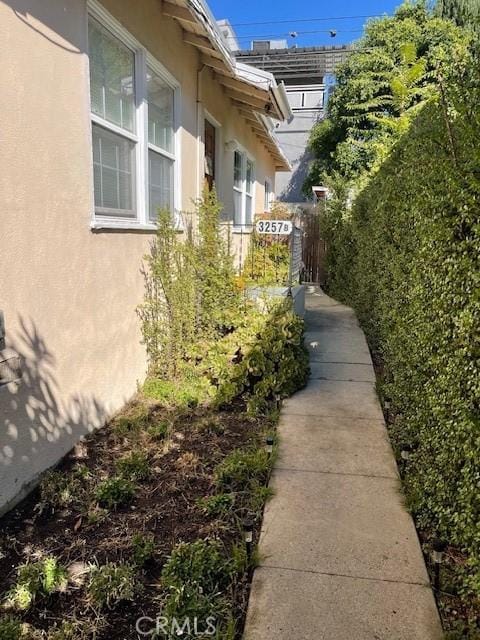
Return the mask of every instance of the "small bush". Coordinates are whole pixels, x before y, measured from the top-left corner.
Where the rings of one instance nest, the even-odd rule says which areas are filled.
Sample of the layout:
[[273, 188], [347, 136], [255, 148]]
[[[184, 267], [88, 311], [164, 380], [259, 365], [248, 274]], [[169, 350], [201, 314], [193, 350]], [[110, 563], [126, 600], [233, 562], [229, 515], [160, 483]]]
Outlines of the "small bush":
[[115, 509], [120, 506], [131, 501], [135, 494], [136, 486], [128, 479], [120, 476], [116, 476], [105, 480], [98, 485], [95, 494], [97, 499], [101, 505], [111, 509]]
[[[225, 558], [221, 544], [212, 540], [198, 540], [192, 543], [180, 543], [174, 549], [162, 572], [162, 582], [168, 593], [163, 611], [168, 619], [182, 621], [188, 618], [192, 619], [196, 617], [200, 620], [205, 620], [209, 617], [215, 618], [218, 633], [222, 633], [231, 619], [231, 614], [228, 603], [223, 593], [228, 587], [231, 581], [234, 569], [231, 559]], [[185, 638], [194, 638], [189, 633]]]
[[8, 594], [7, 601], [9, 605], [19, 610], [27, 610], [38, 596], [47, 596], [57, 591], [65, 589], [67, 584], [67, 572], [65, 568], [58, 564], [57, 558], [47, 557], [44, 560], [19, 566], [17, 572], [17, 581]]
[[129, 600], [133, 600], [139, 589], [134, 568], [131, 565], [125, 564], [108, 563], [102, 566], [93, 568], [91, 572], [87, 590], [88, 596], [92, 604], [96, 607], [100, 609], [105, 607], [109, 608], [122, 601]]
[[180, 588], [186, 584], [192, 584], [201, 588], [204, 594], [213, 594], [227, 585], [231, 574], [231, 567], [229, 562], [224, 556], [221, 544], [213, 540], [198, 540], [192, 543], [181, 543], [176, 546], [164, 567], [162, 573], [162, 582], [166, 588]]
[[[185, 640], [194, 640], [200, 638], [194, 625], [194, 619], [198, 621], [198, 632], [201, 628], [209, 633], [200, 637], [211, 637], [223, 640], [231, 640], [235, 637], [232, 631], [235, 627], [232, 617], [232, 613], [227, 598], [216, 594], [205, 595], [196, 585], [188, 583], [179, 588], [172, 588], [165, 601], [162, 610], [162, 614], [169, 621], [168, 628], [170, 635], [161, 637], [173, 638], [180, 636]], [[207, 626], [209, 620], [211, 627]]]
[[232, 510], [235, 503], [235, 495], [230, 493], [221, 493], [213, 496], [209, 496], [199, 499], [197, 503], [200, 508], [209, 516], [225, 516]]
[[147, 479], [150, 475], [151, 471], [148, 459], [144, 453], [138, 452], [133, 452], [128, 455], [117, 462], [116, 467], [118, 474], [122, 477], [131, 481], [139, 481]]
[[147, 563], [153, 559], [155, 550], [155, 543], [153, 535], [136, 534], [132, 539], [133, 559], [134, 564], [139, 567], [144, 567]]
[[215, 482], [218, 487], [225, 487], [237, 491], [243, 491], [248, 489], [254, 484], [266, 480], [272, 461], [264, 449], [248, 450], [237, 449], [230, 453], [215, 469]]

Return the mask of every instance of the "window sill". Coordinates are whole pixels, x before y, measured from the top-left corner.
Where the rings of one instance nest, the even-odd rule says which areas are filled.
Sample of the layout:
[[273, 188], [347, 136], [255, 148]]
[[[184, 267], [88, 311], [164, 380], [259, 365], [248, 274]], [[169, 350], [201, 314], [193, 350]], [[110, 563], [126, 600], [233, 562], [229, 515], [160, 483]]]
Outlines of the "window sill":
[[[147, 224], [137, 223], [130, 221], [117, 221], [98, 221], [98, 220], [91, 223], [90, 227], [92, 232], [111, 231], [124, 231], [150, 233], [157, 233], [157, 224]], [[175, 227], [175, 231], [182, 234], [185, 230], [183, 225], [180, 224]]]
[[147, 224], [137, 223], [133, 221], [110, 221], [108, 220], [104, 221], [96, 220], [91, 222], [91, 228], [93, 231], [110, 230], [124, 230], [133, 231], [156, 232], [157, 226], [153, 224]]

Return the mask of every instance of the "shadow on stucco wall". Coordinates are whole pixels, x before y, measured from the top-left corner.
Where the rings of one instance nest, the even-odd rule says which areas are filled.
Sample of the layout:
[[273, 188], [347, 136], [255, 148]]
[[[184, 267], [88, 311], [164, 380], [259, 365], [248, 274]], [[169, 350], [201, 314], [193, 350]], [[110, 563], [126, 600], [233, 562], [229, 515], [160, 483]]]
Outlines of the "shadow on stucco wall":
[[21, 356], [22, 364], [22, 377], [17, 383], [11, 383], [0, 388], [0, 411], [2, 428], [0, 434], [0, 514], [6, 511], [28, 493], [42, 471], [55, 464], [87, 433], [102, 425], [107, 417], [107, 412], [95, 397], [72, 396], [67, 405], [57, 399], [61, 396], [59, 385], [54, 373], [56, 360], [32, 321], [26, 321], [19, 317], [19, 332], [8, 345]]
[[68, 1], [50, 0], [4, 0], [6, 6], [10, 8], [18, 19], [25, 25], [44, 39], [68, 52], [75, 54], [81, 54], [85, 52], [85, 42], [81, 35], [81, 31], [76, 28], [77, 22], [70, 20], [70, 15], [78, 17], [82, 3], [77, 3], [79, 7], [72, 6], [76, 4]]
[[280, 201], [288, 203], [297, 203], [305, 201], [305, 196], [302, 189], [309, 172], [311, 161], [312, 163], [313, 157], [312, 152], [308, 149], [306, 149], [294, 164], [294, 168], [289, 181], [286, 187], [282, 191], [279, 198]]

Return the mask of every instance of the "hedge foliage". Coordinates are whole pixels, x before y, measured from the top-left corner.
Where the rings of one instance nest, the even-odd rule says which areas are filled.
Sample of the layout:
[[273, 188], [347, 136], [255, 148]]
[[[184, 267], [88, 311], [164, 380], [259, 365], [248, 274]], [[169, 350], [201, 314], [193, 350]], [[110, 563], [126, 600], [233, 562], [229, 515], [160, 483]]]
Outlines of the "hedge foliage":
[[464, 68], [455, 68], [455, 79], [441, 79], [438, 94], [428, 102], [350, 208], [345, 194], [338, 190], [326, 213], [325, 228], [329, 245], [329, 291], [355, 307], [373, 348], [382, 354], [385, 365], [384, 395], [391, 400], [395, 420], [391, 431], [398, 450], [409, 444], [414, 449], [404, 474], [408, 501], [420, 527], [467, 551], [471, 570], [465, 581], [466, 588], [480, 595], [480, 154], [480, 57], [477, 50]]

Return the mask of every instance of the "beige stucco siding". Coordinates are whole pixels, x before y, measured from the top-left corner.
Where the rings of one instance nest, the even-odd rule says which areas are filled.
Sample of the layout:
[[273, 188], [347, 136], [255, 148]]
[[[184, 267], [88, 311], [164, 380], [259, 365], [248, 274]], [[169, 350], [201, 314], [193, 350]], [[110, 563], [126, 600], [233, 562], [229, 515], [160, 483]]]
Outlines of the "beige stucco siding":
[[[152, 235], [141, 231], [92, 231], [93, 186], [89, 107], [86, 4], [84, 0], [0, 0], [0, 112], [1, 116], [0, 141], [0, 250], [2, 269], [0, 284], [0, 308], [5, 314], [8, 345], [24, 357], [24, 375], [21, 383], [0, 388], [0, 509], [18, 495], [23, 486], [60, 458], [85, 432], [99, 426], [135, 392], [136, 384], [144, 379], [146, 363], [135, 309], [143, 297], [143, 280], [139, 269]], [[197, 73], [200, 69], [198, 52], [183, 43], [180, 27], [172, 20], [162, 17], [158, 0], [105, 0], [104, 5], [168, 70], [181, 84], [181, 203], [186, 210], [198, 195], [203, 173], [201, 130], [202, 115], [197, 106]], [[270, 156], [231, 107], [225, 95], [208, 74], [204, 74], [204, 105], [221, 124], [226, 138], [236, 138], [257, 160], [256, 211], [263, 210], [263, 183], [266, 175], [273, 180], [274, 166]], [[220, 158], [224, 172], [220, 189], [230, 208], [233, 177], [233, 156]]]

